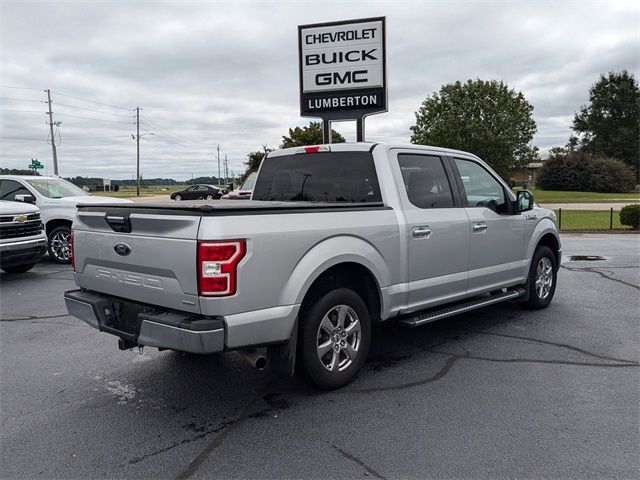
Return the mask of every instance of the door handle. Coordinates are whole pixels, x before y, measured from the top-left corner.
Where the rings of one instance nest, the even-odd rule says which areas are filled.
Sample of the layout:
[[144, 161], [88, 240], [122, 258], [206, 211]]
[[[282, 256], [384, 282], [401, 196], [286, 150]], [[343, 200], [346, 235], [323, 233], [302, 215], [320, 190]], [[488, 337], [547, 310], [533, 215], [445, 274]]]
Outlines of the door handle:
[[425, 225], [426, 226], [417, 226], [413, 227], [412, 232], [412, 237], [415, 239], [427, 239], [429, 238], [431, 234], [431, 230], [429, 226]]
[[486, 223], [482, 223], [484, 222], [480, 223], [474, 223], [472, 226], [473, 233], [484, 233], [487, 231], [487, 227]]

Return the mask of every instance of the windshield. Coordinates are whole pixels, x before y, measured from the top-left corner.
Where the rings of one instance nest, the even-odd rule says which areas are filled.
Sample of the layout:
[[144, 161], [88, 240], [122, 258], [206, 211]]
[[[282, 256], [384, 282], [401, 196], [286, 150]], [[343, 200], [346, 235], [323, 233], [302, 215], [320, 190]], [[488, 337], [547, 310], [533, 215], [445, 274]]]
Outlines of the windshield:
[[257, 175], [256, 173], [251, 173], [247, 178], [241, 187], [240, 190], [252, 190], [254, 187]]
[[371, 152], [328, 152], [326, 153], [301, 154], [267, 157], [262, 165], [252, 196], [253, 200], [336, 202], [381, 202], [382, 198]]
[[58, 178], [53, 179], [28, 179], [27, 182], [37, 190], [41, 194], [49, 198], [60, 198], [72, 196], [88, 196], [89, 194], [80, 188], [65, 180]]

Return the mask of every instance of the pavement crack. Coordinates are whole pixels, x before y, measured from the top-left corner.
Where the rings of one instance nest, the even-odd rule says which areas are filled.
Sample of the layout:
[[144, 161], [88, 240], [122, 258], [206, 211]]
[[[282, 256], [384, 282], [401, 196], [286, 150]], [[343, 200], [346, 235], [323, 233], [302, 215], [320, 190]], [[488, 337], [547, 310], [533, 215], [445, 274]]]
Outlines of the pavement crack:
[[60, 318], [72, 316], [68, 313], [65, 314], [37, 316], [35, 315], [19, 315], [13, 318], [9, 318], [5, 317], [0, 318], [0, 322], [26, 321], [31, 320], [42, 320]]
[[638, 290], [640, 290], [640, 286], [634, 284], [626, 281], [615, 278], [613, 272], [608, 272], [611, 274], [609, 275], [599, 269], [605, 269], [609, 267], [594, 267], [576, 268], [572, 268], [562, 265], [561, 268], [574, 272], [582, 272], [593, 273], [597, 274], [606, 279]]
[[166, 447], [162, 448], [141, 456], [130, 459], [128, 463], [131, 464], [136, 464], [141, 462], [147, 459], [168, 451], [173, 449], [181, 445], [193, 442], [199, 440], [208, 436], [219, 432], [223, 430], [229, 426], [231, 422], [223, 422], [215, 428], [211, 429], [189, 438], [174, 442]]
[[[254, 397], [244, 408], [238, 416], [238, 418], [229, 422], [221, 429], [220, 434], [211, 441], [198, 455], [177, 477], [177, 479], [186, 479], [192, 476], [214, 451], [223, 443], [227, 436], [237, 429], [247, 420], [251, 418], [251, 409], [259, 400], [263, 399], [268, 395], [272, 393], [280, 379], [279, 377], [274, 377], [267, 385], [264, 391]], [[267, 410], [271, 409], [272, 405], [268, 405]]]
[[337, 393], [351, 394], [374, 393], [388, 391], [396, 391], [403, 390], [423, 385], [437, 381], [445, 377], [458, 360], [462, 358], [466, 358], [468, 354], [451, 354], [450, 358], [447, 358], [444, 364], [438, 372], [431, 376], [417, 381], [394, 385], [388, 386], [365, 388], [341, 391]]
[[639, 363], [634, 360], [623, 359], [601, 354], [591, 352], [584, 349], [563, 343], [544, 340], [529, 337], [496, 333], [483, 331], [479, 331], [467, 329], [461, 329], [460, 331], [468, 332], [476, 334], [508, 338], [524, 340], [536, 343], [554, 346], [561, 348], [566, 349], [580, 353], [584, 355], [604, 360], [607, 360], [615, 362], [633, 364], [637, 365]]
[[342, 456], [351, 461], [357, 464], [365, 469], [365, 475], [367, 472], [378, 478], [384, 480], [388, 480], [384, 476], [376, 471], [366, 464], [360, 459], [346, 451], [342, 449], [334, 444], [331, 446], [338, 451]]

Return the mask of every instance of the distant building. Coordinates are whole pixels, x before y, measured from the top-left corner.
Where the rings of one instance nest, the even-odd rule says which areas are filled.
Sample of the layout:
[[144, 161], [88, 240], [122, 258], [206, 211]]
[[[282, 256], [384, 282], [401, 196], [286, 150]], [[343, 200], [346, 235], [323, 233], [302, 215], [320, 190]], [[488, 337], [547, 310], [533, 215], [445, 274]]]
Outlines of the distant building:
[[547, 159], [543, 159], [538, 162], [533, 162], [529, 163], [525, 169], [514, 170], [511, 174], [511, 178], [515, 180], [516, 184], [520, 186], [524, 185], [535, 186], [541, 168], [546, 160]]

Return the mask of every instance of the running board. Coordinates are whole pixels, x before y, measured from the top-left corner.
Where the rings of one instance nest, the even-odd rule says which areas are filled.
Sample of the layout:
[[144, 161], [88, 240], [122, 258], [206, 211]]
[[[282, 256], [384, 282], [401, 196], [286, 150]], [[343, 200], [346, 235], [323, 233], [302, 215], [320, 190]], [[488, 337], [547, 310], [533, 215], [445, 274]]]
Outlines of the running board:
[[525, 294], [526, 290], [522, 288], [518, 288], [495, 294], [487, 295], [462, 303], [438, 309], [420, 312], [414, 315], [408, 316], [403, 318], [398, 321], [400, 325], [411, 328], [415, 327], [437, 320], [463, 313], [477, 309], [486, 306], [517, 298]]

